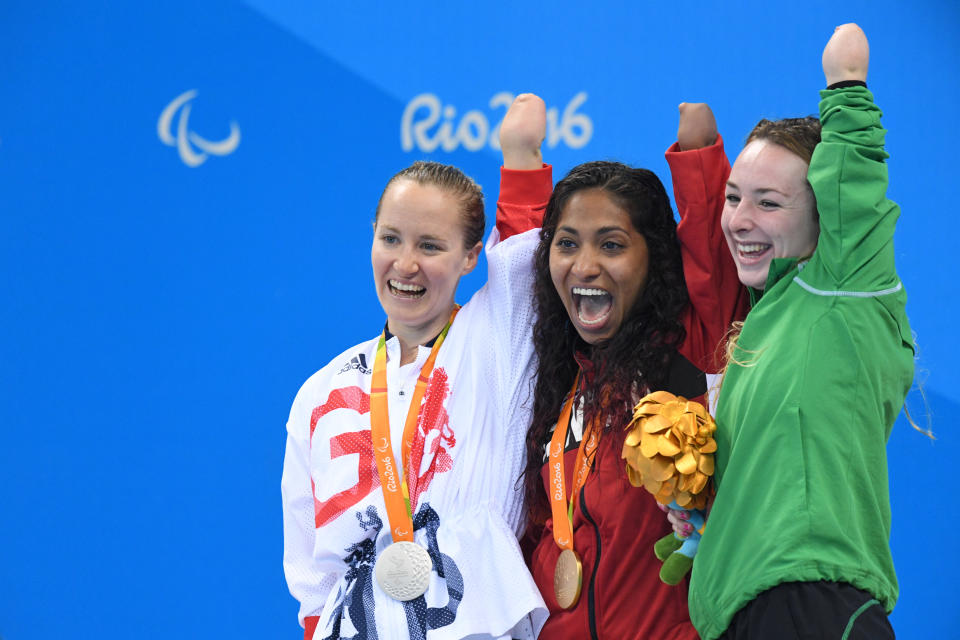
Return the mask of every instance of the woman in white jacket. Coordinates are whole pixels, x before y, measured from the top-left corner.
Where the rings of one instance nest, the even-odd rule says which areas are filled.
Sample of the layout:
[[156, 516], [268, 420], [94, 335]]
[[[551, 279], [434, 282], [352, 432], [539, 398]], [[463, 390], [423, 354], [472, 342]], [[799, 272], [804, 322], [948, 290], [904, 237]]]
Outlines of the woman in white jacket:
[[[543, 165], [538, 151], [546, 125], [541, 99], [528, 95], [519, 96], [502, 123], [503, 171], [537, 171], [538, 180], [522, 182], [536, 193], [500, 194], [496, 227], [486, 244], [488, 281], [460, 310], [454, 299], [459, 278], [475, 267], [482, 246], [483, 202], [479, 187], [453, 166], [418, 162], [391, 178], [378, 204], [371, 255], [376, 292], [387, 317], [382, 334], [343, 352], [303, 384], [291, 408], [282, 484], [285, 540], [284, 567], [290, 591], [301, 603], [299, 617], [307, 638], [535, 638], [546, 617], [546, 608], [526, 568], [516, 540], [524, 524], [522, 493], [515, 484], [524, 467], [524, 438], [529, 418], [532, 365], [532, 261], [540, 219], [552, 186], [550, 168]], [[538, 202], [538, 206], [512, 206], [510, 202]]]

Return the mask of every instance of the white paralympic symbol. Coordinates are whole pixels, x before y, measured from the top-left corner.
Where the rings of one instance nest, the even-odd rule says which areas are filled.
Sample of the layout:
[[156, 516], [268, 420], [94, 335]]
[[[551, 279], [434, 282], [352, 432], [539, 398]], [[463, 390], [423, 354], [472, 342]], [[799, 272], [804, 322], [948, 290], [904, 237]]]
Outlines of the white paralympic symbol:
[[[240, 143], [240, 129], [235, 121], [230, 121], [230, 133], [228, 137], [219, 141], [208, 140], [187, 129], [191, 107], [190, 102], [197, 94], [197, 90], [189, 90], [174, 99], [161, 113], [157, 123], [157, 133], [160, 140], [168, 146], [176, 147], [181, 159], [188, 167], [197, 167], [204, 163], [209, 155], [224, 156], [233, 152]], [[176, 135], [174, 137], [172, 125], [173, 118], [179, 112]], [[195, 152], [194, 147], [200, 150]]]

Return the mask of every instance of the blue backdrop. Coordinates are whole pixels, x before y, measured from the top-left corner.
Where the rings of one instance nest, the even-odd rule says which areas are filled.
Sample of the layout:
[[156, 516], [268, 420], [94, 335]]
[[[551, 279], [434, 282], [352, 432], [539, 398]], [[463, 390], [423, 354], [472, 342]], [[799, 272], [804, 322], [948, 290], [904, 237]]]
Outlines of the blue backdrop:
[[[281, 0], [139, 3], [6, 1], [0, 9], [0, 429], [0, 635], [7, 640], [55, 638], [295, 638], [297, 609], [283, 581], [279, 485], [287, 411], [300, 382], [343, 348], [372, 336], [384, 321], [370, 282], [369, 249], [373, 209], [384, 182], [397, 170], [424, 156], [460, 166], [486, 186], [491, 220], [500, 165], [495, 130], [513, 93], [536, 91], [552, 110], [545, 155], [558, 177], [581, 160], [611, 158], [651, 168], [670, 184], [663, 151], [675, 136], [677, 102], [710, 101], [733, 158], [756, 119], [816, 113], [822, 48], [835, 25], [854, 20], [864, 27], [872, 46], [870, 85], [885, 111], [892, 197], [903, 206], [896, 250], [920, 350], [916, 369], [927, 398], [912, 393], [909, 406], [921, 422], [931, 419], [936, 443], [897, 422], [889, 447], [894, 522], [892, 540], [902, 593], [893, 621], [900, 638], [956, 637], [960, 615], [951, 604], [957, 580], [956, 507], [941, 496], [951, 485], [959, 402], [955, 329], [953, 144], [958, 138], [959, 8], [953, 1], [808, 2], [778, 9], [766, 1], [709, 4], [643, 3], [418, 3], [420, 8]], [[483, 268], [461, 283], [462, 301], [480, 285]]]

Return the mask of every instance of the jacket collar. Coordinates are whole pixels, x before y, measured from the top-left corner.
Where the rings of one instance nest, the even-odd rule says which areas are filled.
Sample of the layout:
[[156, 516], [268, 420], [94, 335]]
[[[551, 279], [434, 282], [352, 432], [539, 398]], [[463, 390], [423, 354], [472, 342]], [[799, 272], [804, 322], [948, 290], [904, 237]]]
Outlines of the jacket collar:
[[579, 367], [581, 376], [581, 388], [586, 388], [592, 386], [596, 376], [597, 368], [590, 355], [584, 351], [577, 349], [574, 354], [574, 358]]
[[752, 287], [748, 288], [750, 295], [751, 307], [755, 305], [761, 298], [764, 292], [769, 290], [787, 274], [793, 270], [796, 265], [800, 262], [800, 258], [775, 258], [771, 260], [765, 287], [763, 290], [756, 289]]

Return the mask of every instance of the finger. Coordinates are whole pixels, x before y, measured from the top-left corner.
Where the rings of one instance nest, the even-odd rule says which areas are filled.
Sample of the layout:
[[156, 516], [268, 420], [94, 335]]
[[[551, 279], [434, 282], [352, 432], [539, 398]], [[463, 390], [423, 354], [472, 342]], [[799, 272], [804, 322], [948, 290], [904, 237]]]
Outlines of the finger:
[[680, 526], [686, 523], [686, 518], [681, 518], [681, 512], [677, 512], [671, 511], [667, 517], [668, 521], [675, 527]]

